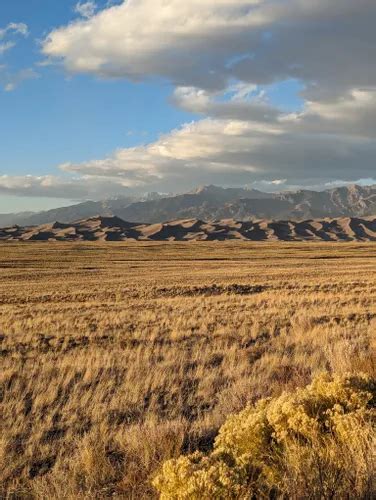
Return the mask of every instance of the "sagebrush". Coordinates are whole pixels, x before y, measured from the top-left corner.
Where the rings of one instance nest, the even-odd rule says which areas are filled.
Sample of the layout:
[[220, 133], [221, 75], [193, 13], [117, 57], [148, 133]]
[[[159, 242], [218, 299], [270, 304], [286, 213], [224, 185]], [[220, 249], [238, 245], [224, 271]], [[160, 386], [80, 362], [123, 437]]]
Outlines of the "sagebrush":
[[154, 479], [154, 484], [161, 494], [161, 500], [203, 499], [294, 498], [322, 499], [327, 498], [347, 498], [350, 492], [353, 499], [376, 498], [376, 381], [361, 375], [338, 378], [323, 375], [315, 378], [312, 384], [291, 394], [285, 393], [279, 397], [261, 400], [256, 404], [229, 418], [221, 428], [215, 441], [214, 450], [208, 455], [198, 452], [165, 463], [160, 474]]

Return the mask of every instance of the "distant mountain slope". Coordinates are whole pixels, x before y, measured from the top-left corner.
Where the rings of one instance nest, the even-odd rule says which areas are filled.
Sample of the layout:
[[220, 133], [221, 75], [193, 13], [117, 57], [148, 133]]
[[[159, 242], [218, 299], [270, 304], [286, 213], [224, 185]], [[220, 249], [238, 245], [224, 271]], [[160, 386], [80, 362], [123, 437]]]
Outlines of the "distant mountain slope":
[[223, 188], [212, 186], [205, 186], [193, 192], [160, 199], [143, 202], [134, 203], [126, 207], [120, 212], [116, 214], [126, 220], [137, 221], [141, 221], [147, 223], [151, 223], [183, 218], [198, 218], [208, 220], [218, 219], [221, 213], [224, 212], [226, 217], [231, 215], [224, 208], [241, 200], [273, 200], [275, 195], [253, 190], [230, 188]]
[[56, 222], [39, 226], [23, 227], [16, 226], [8, 228], [0, 229], [0, 241], [175, 241], [212, 241], [235, 240], [264, 241], [376, 241], [376, 217], [360, 218], [350, 218], [320, 219], [301, 221], [272, 221], [268, 220], [246, 221], [238, 221], [230, 219], [213, 222], [205, 222], [197, 219], [179, 220], [166, 223], [142, 224], [126, 222], [117, 217], [96, 217], [69, 224], [60, 223]]
[[27, 221], [29, 217], [33, 216], [35, 214], [32, 212], [21, 212], [19, 213], [0, 214], [0, 226], [4, 227], [5, 226], [16, 224], [18, 223], [23, 224]]
[[376, 185], [364, 187], [353, 185], [345, 187], [340, 187], [320, 192], [307, 190], [299, 190], [295, 192], [265, 193], [255, 190], [236, 188], [224, 188], [213, 186], [207, 186], [185, 194], [166, 196], [154, 194], [142, 199], [130, 198], [122, 198], [93, 202], [87, 202], [72, 206], [33, 214], [19, 214], [0, 216], [0, 226], [16, 224], [25, 225], [39, 225], [55, 221], [68, 222], [98, 216], [116, 216], [126, 220], [147, 223], [154, 223], [178, 219], [187, 219], [194, 218], [206, 220], [215, 220], [233, 218], [238, 220], [265, 219], [305, 219], [329, 217], [366, 217], [376, 214]]
[[206, 190], [190, 194], [141, 203], [132, 204], [127, 207], [118, 215], [127, 220], [150, 222], [166, 221], [179, 218], [199, 218], [207, 220], [214, 220], [224, 218], [233, 218], [243, 220], [258, 218], [278, 219], [285, 218], [304, 219], [326, 217], [361, 217], [376, 214], [376, 186], [369, 187], [349, 186], [334, 189], [322, 192], [304, 190], [274, 194], [270, 194], [253, 191], [240, 190], [236, 192], [229, 192], [225, 189], [211, 187]]
[[38, 225], [51, 223], [57, 220], [64, 223], [71, 222], [96, 216], [115, 216], [131, 204], [137, 202], [155, 200], [161, 196], [157, 193], [151, 193], [141, 197], [121, 197], [94, 202], [95, 201], [89, 201], [78, 204], [40, 212], [33, 213], [7, 214], [0, 214], [0, 226], [17, 224], [24, 225]]

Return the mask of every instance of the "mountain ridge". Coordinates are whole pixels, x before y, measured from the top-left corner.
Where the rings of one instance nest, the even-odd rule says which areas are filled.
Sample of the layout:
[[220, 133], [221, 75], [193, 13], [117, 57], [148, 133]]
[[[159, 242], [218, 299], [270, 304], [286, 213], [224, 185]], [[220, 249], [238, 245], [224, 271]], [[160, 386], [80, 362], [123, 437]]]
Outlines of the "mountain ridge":
[[328, 217], [366, 217], [376, 214], [376, 185], [370, 186], [353, 185], [333, 188], [323, 191], [304, 190], [284, 191], [277, 193], [265, 193], [254, 189], [238, 188], [226, 188], [210, 185], [200, 187], [190, 192], [173, 195], [162, 195], [155, 193], [140, 197], [125, 197], [113, 198], [100, 201], [89, 201], [74, 205], [37, 213], [0, 214], [0, 226], [19, 224], [25, 226], [46, 224], [58, 220], [64, 223], [97, 216], [117, 216], [124, 220], [148, 223], [166, 222], [172, 220], [196, 218], [210, 221], [231, 218], [242, 220], [263, 219], [296, 219], [301, 220]]

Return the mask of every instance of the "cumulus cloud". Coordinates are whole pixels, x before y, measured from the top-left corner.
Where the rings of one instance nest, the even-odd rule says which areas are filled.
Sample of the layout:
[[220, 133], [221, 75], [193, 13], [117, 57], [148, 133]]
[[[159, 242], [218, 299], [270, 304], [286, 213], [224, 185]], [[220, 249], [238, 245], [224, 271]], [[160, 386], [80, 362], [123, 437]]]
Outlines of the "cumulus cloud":
[[162, 76], [181, 86], [193, 86], [206, 89], [224, 89], [231, 77], [253, 84], [265, 84], [288, 78], [297, 78], [307, 82], [307, 92], [324, 94], [328, 96], [366, 85], [375, 80], [376, 67], [370, 63], [376, 56], [374, 21], [376, 17], [376, 3], [372, 0], [314, 0], [231, 0], [192, 0], [185, 2], [178, 0], [130, 0], [103, 10], [89, 20], [82, 20], [53, 31], [45, 40], [43, 49], [46, 56], [61, 58], [67, 69], [73, 72], [88, 72], [103, 76], [119, 76], [136, 79], [152, 75]]
[[283, 179], [286, 185], [323, 186], [340, 178], [344, 182], [374, 177], [376, 145], [374, 134], [376, 127], [376, 90], [358, 90], [350, 93], [338, 102], [309, 101], [301, 112], [287, 113], [262, 100], [220, 101], [205, 91], [189, 88], [180, 89], [175, 94], [175, 98], [187, 107], [210, 117], [188, 124], [163, 136], [157, 142], [144, 146], [117, 150], [110, 158], [78, 164], [67, 164], [62, 167], [65, 171], [77, 174], [104, 176], [117, 176], [133, 187], [142, 186], [158, 189], [165, 188], [173, 191], [178, 185], [187, 188], [208, 182], [222, 184], [240, 184], [263, 181], [276, 184], [275, 180]]
[[[45, 196], [80, 199], [105, 197], [130, 191], [185, 191], [201, 184], [236, 185], [252, 184], [257, 187], [269, 191], [302, 187], [324, 188], [353, 182], [359, 179], [373, 179], [375, 170], [376, 141], [363, 122], [371, 128], [376, 124], [376, 106], [371, 105], [376, 99], [376, 91], [362, 90], [351, 94], [337, 106], [310, 101], [300, 113], [284, 113], [270, 105], [262, 102], [243, 101], [233, 108], [234, 102], [214, 101], [214, 116], [186, 124], [148, 145], [117, 150], [112, 156], [77, 164], [69, 163], [61, 165], [61, 170], [75, 177], [71, 179], [52, 177], [13, 177], [3, 176], [0, 180], [0, 192], [32, 196]], [[211, 97], [205, 97], [204, 113], [208, 112]], [[221, 109], [225, 109], [226, 118], [218, 118], [222, 113]], [[184, 97], [192, 94], [184, 92]], [[196, 102], [196, 92], [192, 98]]]
[[45, 41], [43, 50], [48, 57], [61, 57], [68, 70], [75, 72], [90, 72], [101, 75], [112, 76], [123, 76], [134, 79], [143, 78], [147, 75], [160, 75], [180, 83], [198, 83], [202, 86], [217, 86], [224, 83], [224, 75], [218, 72], [224, 59], [231, 58], [234, 48], [230, 48], [231, 43], [236, 44], [240, 50], [245, 42], [237, 43], [242, 33], [248, 33], [247, 27], [260, 21], [250, 19], [249, 11], [258, 7], [259, 0], [237, 0], [230, 2], [223, 0], [191, 0], [185, 3], [178, 0], [131, 0], [102, 11], [88, 21], [80, 21], [52, 32]]
[[246, 95], [234, 91], [233, 85], [225, 92], [225, 96], [230, 95], [230, 99], [226, 100], [222, 92], [211, 92], [193, 87], [177, 87], [172, 98], [173, 103], [186, 111], [218, 118], [223, 118], [243, 120], [264, 121], [273, 121], [283, 113], [273, 106], [259, 94], [254, 94], [258, 87], [252, 87], [252, 92], [253, 98], [249, 99], [249, 90]]

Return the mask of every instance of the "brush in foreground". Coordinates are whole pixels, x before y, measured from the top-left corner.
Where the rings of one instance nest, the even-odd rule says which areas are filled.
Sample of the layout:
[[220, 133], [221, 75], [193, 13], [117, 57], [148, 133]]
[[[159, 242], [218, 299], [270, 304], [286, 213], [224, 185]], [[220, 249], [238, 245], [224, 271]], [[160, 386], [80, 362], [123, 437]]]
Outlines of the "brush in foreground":
[[255, 406], [249, 407], [240, 413], [230, 417], [221, 428], [215, 442], [214, 449], [208, 456], [199, 452], [166, 462], [153, 483], [161, 495], [161, 499], [198, 499], [295, 498], [349, 498], [349, 490], [353, 499], [375, 498], [376, 492], [375, 476], [376, 470], [376, 382], [364, 375], [332, 378], [327, 375], [322, 375], [314, 379], [312, 384], [291, 394], [284, 393], [280, 397], [262, 400]]

